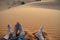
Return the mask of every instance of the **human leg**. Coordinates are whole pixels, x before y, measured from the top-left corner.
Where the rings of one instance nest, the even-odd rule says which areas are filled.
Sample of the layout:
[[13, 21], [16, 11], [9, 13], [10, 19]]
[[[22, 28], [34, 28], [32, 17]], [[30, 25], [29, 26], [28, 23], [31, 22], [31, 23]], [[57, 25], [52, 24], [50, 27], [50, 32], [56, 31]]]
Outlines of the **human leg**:
[[35, 33], [35, 36], [40, 40], [44, 40], [42, 32], [43, 32], [43, 26], [40, 26], [40, 27], [39, 31]]
[[4, 40], [8, 40], [10, 36], [11, 32], [11, 28], [9, 24], [8, 26], [8, 29], [7, 34], [1, 39]]

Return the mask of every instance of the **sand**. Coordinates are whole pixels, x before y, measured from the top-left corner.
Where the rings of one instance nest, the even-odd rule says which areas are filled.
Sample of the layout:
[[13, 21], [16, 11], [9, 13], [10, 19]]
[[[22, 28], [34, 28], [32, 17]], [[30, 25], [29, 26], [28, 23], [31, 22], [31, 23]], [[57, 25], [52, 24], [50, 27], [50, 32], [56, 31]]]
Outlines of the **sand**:
[[25, 5], [26, 4], [28, 3], [38, 1], [36, 0], [0, 0], [0, 11], [10, 9], [10, 8], [18, 6], [23, 5], [22, 3], [23, 1]]
[[0, 38], [7, 33], [7, 25], [10, 24], [12, 28], [12, 33], [13, 31], [14, 25], [18, 22], [22, 23], [22, 25], [25, 31], [31, 32], [35, 32], [39, 30], [38, 29], [40, 28], [40, 25], [43, 25], [44, 26], [44, 30], [42, 31], [45, 31], [47, 33], [50, 40], [60, 40], [60, 31], [59, 33], [60, 29], [60, 10], [49, 9], [43, 8], [39, 8], [27, 6], [20, 6], [6, 10], [2, 11], [0, 11]]

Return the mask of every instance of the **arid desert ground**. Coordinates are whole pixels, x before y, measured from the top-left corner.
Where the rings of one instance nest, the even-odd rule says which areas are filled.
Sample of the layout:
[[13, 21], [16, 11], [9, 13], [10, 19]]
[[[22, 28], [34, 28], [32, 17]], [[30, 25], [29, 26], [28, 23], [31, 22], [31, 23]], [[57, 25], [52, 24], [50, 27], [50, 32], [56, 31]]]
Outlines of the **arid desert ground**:
[[0, 11], [0, 38], [4, 36], [7, 32], [7, 25], [10, 24], [12, 28], [12, 31], [13, 33], [14, 25], [18, 22], [22, 23], [22, 25], [25, 31], [31, 32], [32, 33], [38, 31], [41, 25], [45, 26], [44, 27], [44, 30], [42, 30], [48, 34], [48, 38], [51, 40], [60, 40], [60, 10], [54, 9], [45, 8], [35, 7], [24, 5], [20, 6], [18, 6], [13, 8], [2, 11]]

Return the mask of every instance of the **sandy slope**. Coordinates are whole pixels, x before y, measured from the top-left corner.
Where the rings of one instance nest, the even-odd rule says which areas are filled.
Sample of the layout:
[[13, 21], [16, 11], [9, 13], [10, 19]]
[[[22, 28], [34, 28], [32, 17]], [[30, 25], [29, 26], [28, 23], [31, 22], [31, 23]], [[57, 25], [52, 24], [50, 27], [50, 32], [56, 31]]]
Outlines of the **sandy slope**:
[[21, 5], [21, 1], [19, 0], [0, 0], [0, 11], [3, 10], [9, 9], [10, 8], [15, 7], [19, 5]]
[[18, 23], [18, 21], [22, 23], [22, 26], [25, 28], [23, 29], [29, 32], [35, 32], [39, 29], [40, 25], [44, 25], [44, 31], [48, 33], [48, 36], [50, 40], [60, 40], [60, 31], [59, 33], [60, 27], [60, 6], [59, 2], [32, 2], [34, 3], [29, 3], [25, 5], [15, 7], [7, 10], [1, 11], [0, 12], [0, 35], [1, 37], [6, 34], [7, 30], [7, 25], [10, 24], [11, 24], [12, 28], [12, 32], [13, 30], [13, 28], [16, 23], [17, 21]]
[[[33, 1], [29, 0], [31, 1], [26, 0], [22, 0], [26, 3], [27, 6], [38, 7], [44, 8], [53, 9], [60, 10], [60, 0], [40, 0], [42, 1], [31, 0]], [[0, 0], [0, 11], [3, 10], [9, 9], [13, 7], [15, 7], [21, 5], [21, 1], [19, 0]], [[31, 3], [30, 4], [30, 2], [31, 2]]]
[[57, 1], [37, 1], [39, 2], [34, 2], [26, 4], [28, 6], [35, 7], [39, 7], [43, 8], [52, 9], [60, 10], [60, 0], [59, 2]]
[[24, 28], [24, 30], [31, 32], [36, 32], [39, 28], [41, 24], [44, 25], [44, 31], [48, 33], [48, 38], [49, 36], [50, 40], [60, 40], [60, 31], [59, 33], [60, 29], [60, 10], [48, 9], [44, 8], [40, 8], [28, 6], [17, 6], [19, 7], [12, 8], [8, 10], [2, 11], [0, 13], [0, 34], [1, 38], [5, 33], [6, 35], [7, 29], [7, 25], [10, 24], [12, 25], [12, 30], [13, 32], [13, 28], [16, 23], [17, 21], [18, 23], [18, 21], [22, 23], [22, 25]]
[[24, 4], [28, 3], [33, 2], [38, 0], [0, 0], [0, 11], [12, 8], [12, 7], [16, 7], [17, 6], [22, 5], [22, 2], [26, 3]]

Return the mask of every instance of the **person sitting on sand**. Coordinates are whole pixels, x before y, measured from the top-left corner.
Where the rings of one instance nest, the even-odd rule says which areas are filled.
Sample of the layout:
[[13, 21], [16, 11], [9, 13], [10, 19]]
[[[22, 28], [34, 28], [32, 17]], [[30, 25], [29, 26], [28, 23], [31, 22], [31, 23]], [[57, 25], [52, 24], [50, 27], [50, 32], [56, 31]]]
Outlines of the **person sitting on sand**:
[[[21, 25], [22, 24], [17, 23], [14, 28], [14, 32], [12, 37], [9, 39], [11, 32], [10, 28], [11, 29], [10, 25], [8, 25], [8, 31], [6, 35], [1, 39], [4, 40], [24, 40], [24, 36], [25, 34], [23, 29]], [[18, 37], [16, 34], [19, 29], [20, 33]]]
[[[25, 38], [27, 34], [26, 34], [27, 32], [24, 31], [24, 29], [23, 29], [22, 25], [18, 21], [17, 24], [15, 25], [15, 27], [14, 27], [14, 33], [13, 34], [11, 33], [11, 28], [10, 25], [8, 25], [8, 31], [7, 34], [2, 38], [2, 40], [32, 40], [30, 35], [30, 38], [27, 39], [27, 38]], [[39, 31], [34, 34], [34, 37], [32, 37], [34, 40], [36, 39], [36, 40], [45, 40], [46, 37], [45, 38], [43, 33], [43, 26], [40, 26], [40, 29], [38, 30]], [[18, 32], [18, 29], [20, 33], [18, 35], [17, 32]], [[29, 35], [27, 37], [29, 37]], [[11, 36], [12, 35], [12, 36]], [[34, 38], [35, 38], [35, 39]]]

